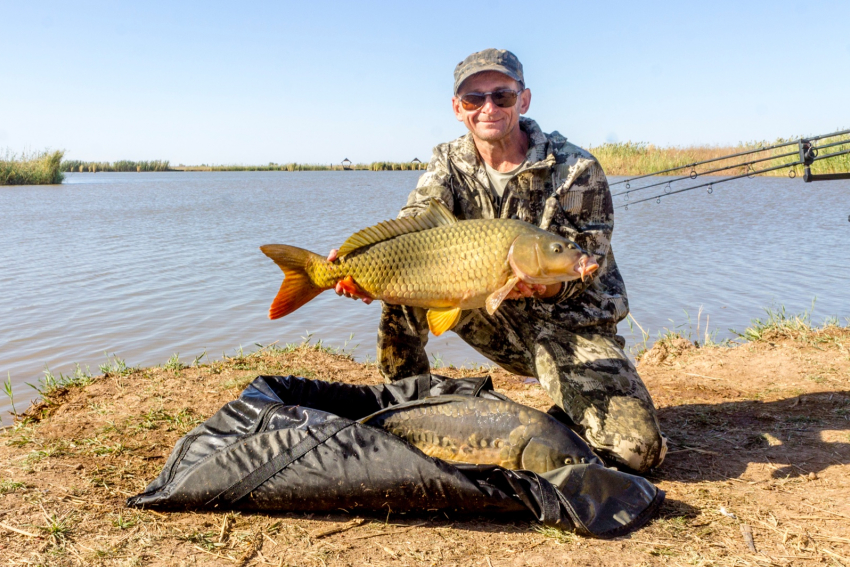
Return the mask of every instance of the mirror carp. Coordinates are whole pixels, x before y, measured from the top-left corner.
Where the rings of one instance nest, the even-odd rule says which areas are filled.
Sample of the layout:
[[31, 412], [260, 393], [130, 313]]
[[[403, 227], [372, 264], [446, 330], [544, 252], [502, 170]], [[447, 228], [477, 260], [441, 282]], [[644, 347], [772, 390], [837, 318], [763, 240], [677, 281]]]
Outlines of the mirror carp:
[[402, 404], [385, 409], [365, 418], [361, 422], [384, 430], [404, 439], [429, 456], [456, 463], [497, 465], [512, 470], [528, 470], [541, 474], [567, 465], [585, 463], [604, 464], [575, 432], [546, 413], [514, 402], [453, 395], [446, 395]]
[[323, 257], [303, 249], [281, 244], [264, 245], [260, 249], [284, 271], [284, 281], [269, 310], [269, 318], [275, 319], [291, 313], [324, 291], [342, 282], [345, 288], [388, 303], [426, 308], [430, 330], [437, 336], [456, 325], [462, 309], [486, 308], [492, 315], [519, 281], [531, 284], [550, 284], [588, 278], [599, 267], [595, 259], [573, 242], [523, 221], [510, 219], [479, 219], [460, 221], [437, 200], [431, 200], [427, 211], [417, 216], [386, 221], [360, 231], [349, 237], [339, 250], [337, 260], [329, 262]]

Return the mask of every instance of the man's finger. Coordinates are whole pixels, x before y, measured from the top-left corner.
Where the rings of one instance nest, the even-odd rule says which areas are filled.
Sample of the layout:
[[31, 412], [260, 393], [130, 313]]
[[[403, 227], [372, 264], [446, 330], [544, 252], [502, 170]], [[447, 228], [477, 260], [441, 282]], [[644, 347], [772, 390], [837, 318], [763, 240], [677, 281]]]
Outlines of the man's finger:
[[331, 249], [331, 250], [327, 258], [328, 263], [329, 262], [334, 262], [338, 257], [338, 249]]
[[520, 293], [524, 297], [531, 297], [536, 291], [523, 282], [521, 281], [517, 283], [516, 288]]

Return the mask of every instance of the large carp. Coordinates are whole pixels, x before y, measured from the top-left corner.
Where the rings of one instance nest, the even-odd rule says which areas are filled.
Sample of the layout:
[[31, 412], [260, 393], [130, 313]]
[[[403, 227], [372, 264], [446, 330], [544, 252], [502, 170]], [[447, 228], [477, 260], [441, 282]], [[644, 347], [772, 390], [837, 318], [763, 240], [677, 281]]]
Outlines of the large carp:
[[552, 284], [588, 277], [599, 265], [575, 243], [523, 221], [507, 219], [483, 219], [459, 221], [438, 200], [431, 200], [427, 211], [417, 216], [387, 221], [360, 231], [349, 237], [339, 250], [337, 261], [329, 262], [323, 257], [303, 249], [277, 244], [261, 246], [261, 250], [278, 264], [285, 274], [285, 279], [269, 310], [269, 318], [275, 319], [290, 313], [339, 282], [347, 289], [388, 303], [426, 308], [430, 330], [437, 336], [455, 325], [463, 309], [486, 308], [491, 315], [520, 280], [528, 284]]
[[385, 409], [363, 419], [363, 423], [383, 429], [408, 441], [427, 455], [447, 461], [475, 464], [491, 464], [514, 470], [520, 469], [543, 473], [571, 464], [602, 462], [576, 433], [547, 414], [514, 402], [450, 395], [401, 404]]

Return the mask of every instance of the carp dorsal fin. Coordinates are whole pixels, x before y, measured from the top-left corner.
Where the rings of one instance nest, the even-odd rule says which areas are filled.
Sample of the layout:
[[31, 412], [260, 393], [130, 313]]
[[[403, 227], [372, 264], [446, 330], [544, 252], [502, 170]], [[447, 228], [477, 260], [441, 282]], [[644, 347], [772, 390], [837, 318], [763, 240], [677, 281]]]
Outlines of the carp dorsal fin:
[[348, 238], [339, 249], [338, 256], [342, 257], [360, 248], [396, 237], [404, 234], [416, 232], [436, 227], [450, 225], [459, 221], [438, 199], [430, 199], [428, 209], [420, 215], [385, 221], [357, 232]]

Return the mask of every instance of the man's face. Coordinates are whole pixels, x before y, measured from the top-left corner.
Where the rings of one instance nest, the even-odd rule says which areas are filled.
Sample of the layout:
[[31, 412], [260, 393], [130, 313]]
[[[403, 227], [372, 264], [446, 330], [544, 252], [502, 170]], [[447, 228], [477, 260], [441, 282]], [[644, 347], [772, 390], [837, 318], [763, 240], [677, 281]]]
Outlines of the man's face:
[[492, 92], [505, 89], [518, 91], [520, 87], [516, 81], [501, 73], [492, 71], [486, 71], [472, 76], [463, 82], [457, 96], [452, 98], [452, 104], [454, 112], [458, 120], [464, 123], [475, 138], [488, 142], [497, 142], [509, 136], [518, 126], [519, 116], [526, 113], [530, 104], [531, 92], [527, 89], [520, 94], [515, 105], [509, 108], [502, 108], [495, 105], [491, 97], [487, 97], [486, 103], [478, 109], [467, 111], [461, 105], [460, 97], [465, 94], [474, 92], [479, 93]]

